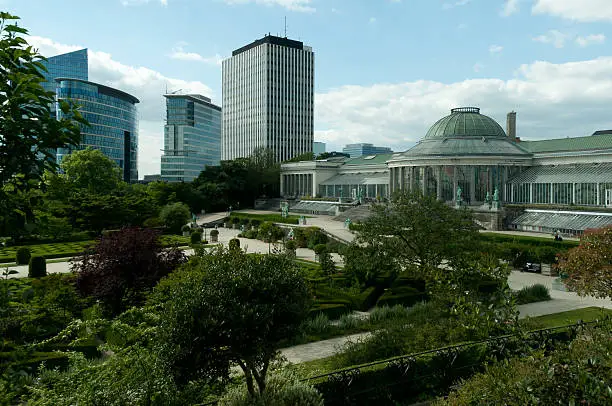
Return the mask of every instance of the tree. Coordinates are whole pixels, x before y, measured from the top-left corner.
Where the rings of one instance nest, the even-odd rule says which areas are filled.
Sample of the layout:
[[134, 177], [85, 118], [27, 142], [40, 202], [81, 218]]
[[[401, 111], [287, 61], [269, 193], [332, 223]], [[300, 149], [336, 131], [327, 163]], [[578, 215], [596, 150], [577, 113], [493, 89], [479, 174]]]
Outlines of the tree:
[[[425, 275], [435, 271], [445, 261], [451, 262], [463, 257], [468, 253], [476, 249], [477, 229], [470, 212], [465, 209], [457, 210], [431, 196], [424, 196], [418, 193], [401, 192], [394, 195], [388, 204], [379, 204], [372, 206], [372, 215], [363, 221], [357, 230], [353, 249], [346, 250], [350, 254], [363, 250], [377, 256], [384, 264], [395, 263], [395, 268], [410, 269]], [[370, 274], [386, 270], [380, 269], [361, 270], [361, 273]], [[356, 263], [348, 257], [346, 263]], [[371, 261], [367, 261], [365, 265], [373, 265]]]
[[68, 182], [78, 189], [82, 189], [94, 194], [103, 194], [110, 193], [118, 189], [122, 182], [120, 169], [116, 162], [109, 158], [98, 149], [86, 148], [88, 149], [76, 151], [65, 157], [61, 164], [64, 175], [59, 175], [66, 178]]
[[92, 249], [85, 252], [83, 256], [72, 263], [71, 270], [77, 274], [77, 287], [82, 294], [91, 296], [103, 302], [107, 309], [112, 315], [116, 315], [131, 305], [138, 305], [144, 301], [144, 294], [155, 286], [160, 279], [168, 274], [187, 260], [184, 253], [176, 247], [167, 250], [163, 249], [159, 240], [159, 234], [152, 229], [126, 228], [102, 237]]
[[310, 304], [310, 295], [302, 272], [289, 257], [282, 255], [250, 255], [238, 250], [231, 251], [220, 247], [209, 254], [197, 256], [179, 272], [173, 273], [156, 287], [156, 293], [169, 300], [162, 306], [160, 326], [161, 335], [159, 340], [161, 356], [170, 363], [179, 382], [187, 382], [197, 377], [207, 376], [214, 381], [228, 378], [231, 365], [238, 365], [244, 373], [249, 393], [254, 396], [265, 391], [268, 367], [278, 351], [281, 340], [289, 338], [298, 332], [303, 319], [307, 316]]
[[579, 246], [569, 250], [558, 266], [561, 273], [566, 274], [568, 278], [564, 280], [568, 287], [581, 295], [590, 295], [601, 298], [612, 297], [612, 225], [599, 229], [585, 231]]
[[186, 224], [189, 220], [190, 216], [189, 208], [185, 204], [181, 203], [174, 203], [166, 206], [161, 209], [160, 214], [160, 219], [171, 232], [179, 234], [182, 226]]
[[44, 57], [31, 47], [23, 37], [29, 32], [14, 22], [20, 18], [5, 12], [0, 12], [0, 186], [13, 182], [25, 186], [29, 184], [18, 181], [31, 178], [40, 178], [45, 168], [56, 169], [52, 151], [57, 148], [77, 145], [80, 141], [79, 123], [86, 123], [77, 109], [65, 101], [59, 101], [59, 107], [63, 113], [64, 118], [57, 120], [51, 114], [51, 105], [55, 103], [54, 94], [44, 90], [41, 83], [45, 80], [42, 72], [46, 70], [42, 63]]

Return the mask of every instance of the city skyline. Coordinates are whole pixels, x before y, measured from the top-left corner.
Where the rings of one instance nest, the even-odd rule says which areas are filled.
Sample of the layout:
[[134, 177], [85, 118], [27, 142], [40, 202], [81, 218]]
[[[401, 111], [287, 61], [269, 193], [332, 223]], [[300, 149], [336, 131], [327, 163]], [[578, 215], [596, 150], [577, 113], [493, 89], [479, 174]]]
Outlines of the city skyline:
[[[315, 140], [327, 143], [329, 150], [340, 150], [344, 144], [364, 142], [389, 146], [395, 151], [406, 150], [420, 138], [437, 117], [454, 106], [475, 105], [500, 122], [509, 110], [518, 112], [517, 135], [524, 139], [556, 138], [591, 134], [594, 130], [612, 127], [606, 106], [612, 101], [612, 57], [605, 43], [612, 32], [612, 5], [595, 0], [453, 1], [360, 1], [334, 0], [329, 2], [300, 0], [249, 2], [170, 0], [166, 1], [122, 0], [85, 4], [64, 0], [44, 14], [36, 12], [46, 4], [39, 0], [3, 0], [3, 8], [23, 18], [21, 24], [30, 30], [29, 41], [49, 56], [89, 47], [90, 79], [134, 94], [140, 99], [141, 175], [159, 172], [159, 160], [163, 146], [164, 88], [202, 94], [221, 104], [221, 60], [229, 56], [232, 50], [266, 33], [284, 34], [284, 19], [287, 15], [288, 35], [312, 46], [317, 52], [315, 100]], [[67, 16], [74, 20], [88, 21], [75, 37], [72, 24], [57, 24]], [[132, 28], [128, 37], [118, 34], [125, 25]], [[168, 25], [168, 29], [158, 30], [159, 25]]]

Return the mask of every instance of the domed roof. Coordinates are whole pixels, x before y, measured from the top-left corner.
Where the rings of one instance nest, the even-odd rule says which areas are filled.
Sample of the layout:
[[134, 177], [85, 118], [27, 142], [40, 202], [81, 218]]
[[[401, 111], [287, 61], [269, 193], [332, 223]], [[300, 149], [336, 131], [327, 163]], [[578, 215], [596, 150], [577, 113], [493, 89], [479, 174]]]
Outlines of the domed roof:
[[480, 109], [473, 107], [456, 108], [451, 110], [451, 114], [437, 121], [428, 131], [424, 139], [446, 138], [453, 137], [507, 137], [505, 132], [501, 126], [493, 119], [485, 115], [480, 114]]

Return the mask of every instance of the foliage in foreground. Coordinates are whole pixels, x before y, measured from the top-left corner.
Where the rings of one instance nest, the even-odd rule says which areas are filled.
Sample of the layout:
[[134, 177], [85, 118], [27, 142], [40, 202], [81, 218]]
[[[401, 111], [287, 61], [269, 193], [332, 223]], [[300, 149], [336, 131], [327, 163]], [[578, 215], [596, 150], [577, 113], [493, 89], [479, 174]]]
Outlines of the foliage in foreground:
[[315, 388], [302, 381], [293, 373], [288, 370], [277, 370], [270, 374], [266, 382], [266, 391], [262, 394], [257, 394], [253, 397], [244, 385], [238, 386], [231, 389], [220, 399], [218, 404], [221, 406], [285, 406], [289, 405], [294, 406], [323, 406], [323, 401], [322, 397]]
[[439, 401], [436, 406], [487, 405], [544, 405], [563, 404], [576, 405], [580, 404], [603, 405], [612, 403], [612, 330], [609, 324], [597, 329], [588, 329], [568, 345], [549, 354], [537, 352], [527, 357], [517, 358], [489, 367], [487, 371], [463, 382], [458, 390], [451, 393], [448, 399]]
[[570, 289], [581, 295], [590, 295], [601, 298], [612, 297], [612, 225], [604, 228], [595, 230], [587, 230], [584, 234], [578, 247], [571, 249], [559, 265], [560, 272], [567, 275], [565, 282]]
[[536, 284], [534, 285], [525, 287], [515, 293], [516, 299], [518, 305], [533, 303], [538, 302], [551, 300], [550, 292], [547, 287], [541, 284]]
[[310, 306], [310, 295], [302, 272], [289, 257], [282, 255], [248, 255], [239, 249], [227, 250], [220, 246], [209, 253], [204, 253], [193, 259], [179, 271], [172, 274], [158, 285], [151, 302], [162, 303], [160, 327], [161, 355], [171, 367], [178, 382], [188, 382], [193, 379], [204, 376], [217, 380], [227, 380], [232, 365], [238, 365], [244, 373], [249, 393], [253, 396], [265, 392], [267, 371], [271, 361], [275, 356], [282, 340], [295, 335]]

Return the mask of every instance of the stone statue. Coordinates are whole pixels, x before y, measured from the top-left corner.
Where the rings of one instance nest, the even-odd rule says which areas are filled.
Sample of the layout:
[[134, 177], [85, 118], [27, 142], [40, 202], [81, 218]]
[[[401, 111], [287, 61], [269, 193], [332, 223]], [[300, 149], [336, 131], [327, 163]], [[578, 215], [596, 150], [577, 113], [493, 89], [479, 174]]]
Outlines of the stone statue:
[[495, 188], [493, 199], [493, 201], [498, 202], [499, 202], [499, 192], [498, 188]]
[[460, 186], [458, 186], [457, 189], [456, 201], [459, 202], [463, 201], [462, 200], [462, 190]]
[[350, 227], [351, 222], [350, 218], [347, 218], [345, 221], [345, 228], [349, 228], [349, 225]]
[[294, 237], [294, 230], [295, 229], [291, 228], [290, 229], [287, 236], [288, 238], [288, 239], [292, 240]]
[[283, 218], [287, 218], [289, 214], [289, 206], [287, 202], [281, 204], [281, 214]]
[[491, 196], [490, 192], [487, 192], [485, 199], [485, 203], [490, 205], [491, 201]]

